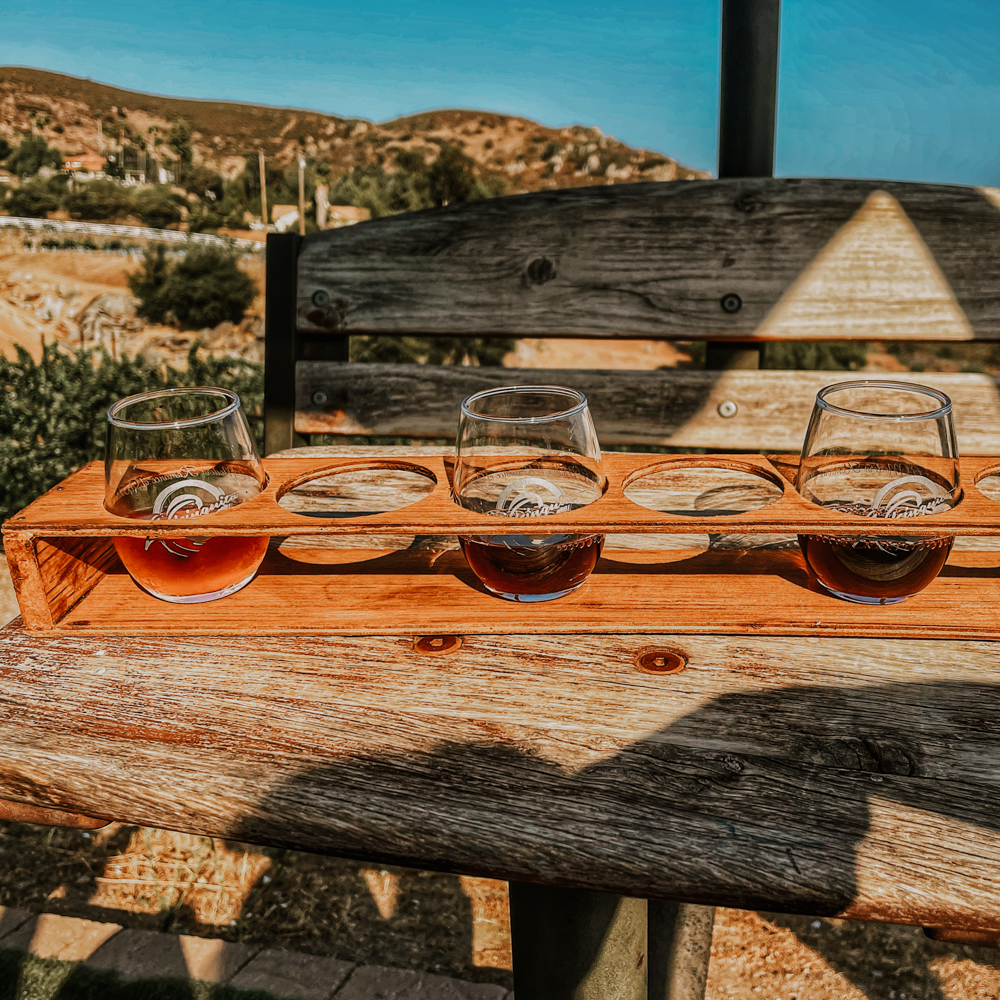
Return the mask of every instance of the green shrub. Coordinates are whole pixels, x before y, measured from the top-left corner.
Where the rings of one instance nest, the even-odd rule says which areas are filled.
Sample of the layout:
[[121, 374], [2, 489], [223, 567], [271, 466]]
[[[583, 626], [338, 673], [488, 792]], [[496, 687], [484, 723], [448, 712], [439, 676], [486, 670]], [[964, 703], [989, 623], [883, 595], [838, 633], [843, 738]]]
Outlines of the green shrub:
[[32, 176], [36, 175], [41, 167], [46, 166], [61, 168], [63, 161], [62, 154], [56, 149], [48, 147], [46, 140], [40, 136], [25, 136], [16, 149], [6, 157], [6, 168], [21, 177]]
[[107, 407], [116, 400], [132, 394], [164, 388], [207, 385], [227, 388], [239, 394], [260, 448], [263, 443], [263, 367], [236, 359], [198, 359], [197, 344], [190, 349], [187, 370], [154, 367], [140, 360], [114, 360], [92, 349], [72, 355], [63, 353], [55, 344], [48, 344], [38, 364], [19, 346], [16, 362], [0, 357], [0, 518], [5, 519], [85, 463], [103, 457]]
[[66, 195], [64, 203], [72, 218], [99, 221], [111, 220], [129, 215], [133, 209], [132, 201], [124, 190], [111, 180], [97, 180], [89, 183], [77, 185], [74, 190]]
[[770, 369], [840, 371], [861, 369], [866, 365], [868, 344], [861, 342], [788, 342], [776, 341], [765, 344], [760, 367]]
[[165, 229], [171, 224], [181, 222], [182, 214], [175, 196], [161, 188], [152, 188], [142, 191], [136, 198], [135, 207], [140, 219], [144, 225], [152, 228]]
[[350, 360], [354, 362], [375, 363], [403, 363], [440, 365], [468, 363], [494, 367], [502, 366], [504, 356], [516, 348], [516, 340], [511, 338], [352, 336], [350, 340]]
[[6, 203], [7, 207], [13, 216], [32, 218], [45, 218], [48, 212], [57, 210], [59, 206], [59, 201], [44, 182], [34, 181], [23, 184], [12, 192]]
[[63, 244], [59, 239], [51, 237], [44, 237], [40, 242], [40, 248], [45, 249], [55, 250], [61, 248]]
[[139, 314], [154, 322], [163, 322], [172, 319], [183, 329], [198, 329], [215, 326], [224, 321], [239, 322], [256, 295], [256, 286], [252, 279], [239, 268], [237, 255], [230, 250], [209, 246], [190, 246], [182, 260], [172, 265], [168, 262], [162, 245], [146, 250], [142, 267], [129, 277], [129, 287], [140, 300]]

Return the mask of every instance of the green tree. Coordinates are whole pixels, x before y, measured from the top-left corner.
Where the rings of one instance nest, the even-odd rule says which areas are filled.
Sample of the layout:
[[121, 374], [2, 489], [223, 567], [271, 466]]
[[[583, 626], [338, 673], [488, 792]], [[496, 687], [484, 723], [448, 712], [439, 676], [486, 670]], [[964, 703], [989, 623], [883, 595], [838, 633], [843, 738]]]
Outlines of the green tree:
[[180, 162], [180, 175], [179, 179], [185, 175], [192, 162], [193, 157], [192, 140], [192, 131], [190, 125], [183, 119], [179, 119], [172, 124], [168, 137], [167, 142], [177, 155]]
[[256, 284], [240, 267], [235, 253], [213, 246], [192, 246], [181, 260], [171, 268], [164, 286], [163, 293], [169, 307], [181, 329], [198, 329], [215, 326], [224, 321], [239, 323], [256, 295]]
[[448, 144], [443, 144], [438, 156], [432, 164], [428, 173], [431, 197], [436, 205], [445, 205], [455, 202], [468, 201], [476, 188], [476, 180], [474, 172], [475, 161], [455, 146]]
[[65, 196], [64, 203], [72, 218], [94, 221], [105, 221], [127, 216], [133, 211], [133, 204], [127, 193], [111, 180], [97, 180], [86, 184], [77, 184], [75, 188]]
[[213, 203], [223, 199], [224, 185], [223, 178], [217, 173], [202, 165], [197, 165], [192, 167], [184, 177], [184, 186], [186, 190], [202, 199]]
[[154, 322], [173, 320], [183, 329], [198, 329], [215, 326], [224, 321], [239, 322], [256, 295], [256, 285], [250, 277], [240, 269], [236, 254], [216, 246], [190, 246], [181, 262], [169, 265], [162, 247], [147, 250], [142, 267], [129, 278], [129, 287], [140, 300], [139, 313]]
[[62, 166], [63, 158], [61, 153], [56, 149], [49, 147], [43, 136], [25, 136], [16, 149], [6, 157], [6, 168], [22, 177], [35, 176], [41, 167], [49, 167], [58, 168]]
[[164, 289], [170, 268], [166, 258], [165, 249], [162, 244], [150, 245], [146, 248], [141, 267], [128, 276], [128, 285], [131, 291], [140, 301], [139, 314], [155, 324], [164, 322], [169, 307], [164, 296]]
[[44, 218], [47, 212], [54, 211], [59, 208], [59, 201], [45, 182], [36, 180], [27, 183], [23, 183], [11, 193], [6, 206], [14, 217]]
[[135, 209], [140, 219], [144, 225], [152, 228], [165, 229], [171, 224], [181, 221], [182, 213], [176, 197], [168, 191], [159, 187], [142, 190], [137, 196], [135, 203]]

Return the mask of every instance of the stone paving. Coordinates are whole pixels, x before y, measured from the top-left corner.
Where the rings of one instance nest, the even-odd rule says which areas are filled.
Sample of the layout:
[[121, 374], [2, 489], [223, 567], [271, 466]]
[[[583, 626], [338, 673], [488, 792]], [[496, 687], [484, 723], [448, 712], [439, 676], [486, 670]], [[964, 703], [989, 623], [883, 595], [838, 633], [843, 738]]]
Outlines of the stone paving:
[[43, 958], [82, 963], [89, 968], [119, 972], [122, 977], [147, 980], [158, 978], [186, 979], [250, 990], [263, 990], [283, 1000], [488, 1000], [513, 1000], [513, 994], [501, 986], [475, 983], [417, 971], [352, 963], [331, 958], [274, 949], [260, 949], [222, 940], [123, 928], [119, 925], [47, 913], [37, 914], [24, 910], [0, 907], [0, 950], [22, 951]]

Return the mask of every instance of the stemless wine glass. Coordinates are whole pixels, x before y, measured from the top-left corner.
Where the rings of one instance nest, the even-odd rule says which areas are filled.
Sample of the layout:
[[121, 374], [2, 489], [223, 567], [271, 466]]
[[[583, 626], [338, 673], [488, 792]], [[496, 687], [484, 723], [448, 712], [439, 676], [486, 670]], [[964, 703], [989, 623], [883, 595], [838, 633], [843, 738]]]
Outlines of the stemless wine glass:
[[820, 585], [831, 594], [861, 604], [892, 604], [908, 599], [932, 582], [947, 561], [954, 537], [932, 532], [912, 533], [912, 520], [952, 508], [961, 498], [957, 448], [950, 397], [934, 389], [916, 384], [879, 380], [859, 380], [831, 385], [819, 390], [804, 442], [796, 486], [803, 497], [818, 505], [871, 518], [892, 518], [907, 522], [908, 532], [897, 535], [861, 536], [799, 535], [799, 541], [808, 566]]
[[[109, 408], [105, 468], [105, 508], [114, 515], [141, 520], [185, 520], [229, 509], [258, 495], [267, 480], [237, 394], [218, 388], [192, 388], [150, 392], [122, 399]], [[241, 589], [253, 578], [267, 550], [268, 536], [170, 537], [117, 536], [113, 540], [119, 556], [133, 580], [152, 596], [174, 603], [197, 603], [223, 598]]]
[[[465, 508], [489, 515], [528, 520], [585, 506], [600, 497], [605, 486], [600, 448], [584, 394], [573, 389], [551, 386], [520, 386], [483, 391], [462, 402], [453, 488], [454, 499]], [[535, 534], [508, 530], [500, 534], [476, 534], [459, 538], [470, 568], [491, 593], [514, 602], [540, 602], [562, 597], [581, 587], [598, 561], [604, 539], [603, 534]]]

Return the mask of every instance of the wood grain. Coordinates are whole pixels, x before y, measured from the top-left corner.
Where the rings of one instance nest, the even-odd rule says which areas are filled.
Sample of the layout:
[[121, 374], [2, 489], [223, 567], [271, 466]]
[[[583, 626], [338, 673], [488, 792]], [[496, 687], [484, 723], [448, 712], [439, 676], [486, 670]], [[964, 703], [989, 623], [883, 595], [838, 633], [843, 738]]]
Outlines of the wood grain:
[[[470, 203], [392, 217], [305, 237], [299, 262], [298, 329], [336, 333], [660, 338], [1000, 340], [1000, 211], [977, 188], [900, 182], [822, 179], [741, 179], [566, 189]], [[723, 310], [724, 297], [739, 296], [738, 312]]]
[[954, 552], [941, 574], [924, 591], [901, 604], [874, 608], [835, 599], [813, 589], [798, 549], [608, 550], [582, 588], [568, 597], [538, 605], [510, 603], [487, 593], [468, 568], [462, 552], [419, 548], [403, 551], [348, 551], [318, 548], [270, 553], [252, 584], [224, 600], [198, 605], [171, 605], [141, 592], [121, 566], [114, 567], [87, 596], [50, 626], [31, 620], [25, 607], [25, 622], [33, 633], [52, 635], [289, 635], [455, 633], [502, 634], [513, 629], [525, 633], [612, 633], [624, 627], [649, 633], [916, 637], [1000, 639], [1000, 552]]
[[[565, 385], [582, 391], [587, 397], [600, 440], [605, 444], [649, 444], [718, 450], [799, 451], [818, 389], [858, 375], [845, 372], [649, 370], [645, 371], [538, 369], [299, 362], [296, 368], [296, 431], [301, 434], [400, 435], [416, 437], [455, 437], [460, 402], [471, 393], [506, 385], [531, 384]], [[1000, 455], [1000, 394], [997, 377], [977, 374], [906, 373], [902, 375], [878, 373], [879, 380], [920, 382], [946, 392], [952, 399], [961, 454]], [[726, 419], [718, 411], [723, 401], [736, 404], [736, 414]], [[322, 405], [312, 402], [317, 391], [326, 397]]]
[[[467, 635], [447, 655], [421, 655], [409, 637], [172, 639], [88, 637], [32, 638], [16, 623], [0, 632], [0, 795], [23, 802], [188, 832], [472, 874], [703, 903], [961, 928], [1000, 928], [1000, 829], [994, 804], [1000, 789], [1000, 697], [994, 645], [981, 642], [657, 635]], [[636, 670], [636, 657], [648, 647], [672, 647], [687, 661], [682, 672], [661, 677]]]
[[[460, 506], [451, 497], [449, 485], [453, 461], [441, 455], [416, 458], [266, 458], [263, 463], [270, 482], [258, 496], [229, 510], [200, 517], [155, 521], [129, 519], [110, 514], [103, 506], [104, 474], [101, 464], [87, 465], [3, 524], [4, 537], [89, 538], [126, 535], [145, 537], [198, 537], [216, 535], [458, 535], [472, 533], [498, 534], [525, 529], [525, 518], [484, 515]], [[531, 534], [592, 533], [797, 533], [820, 530], [827, 535], [925, 535], [929, 532], [978, 536], [1000, 535], [1000, 504], [975, 488], [977, 480], [1000, 470], [1000, 461], [986, 456], [959, 459], [964, 493], [952, 509], [914, 519], [868, 518], [818, 506], [802, 498], [791, 484], [797, 460], [792, 456], [737, 454], [654, 456], [644, 454], [612, 453], [604, 455], [602, 467], [608, 483], [600, 499], [577, 509], [530, 519]], [[675, 511], [667, 505], [653, 511], [627, 499], [632, 489], [669, 472], [683, 477], [690, 495], [697, 468], [738, 470], [749, 483], [759, 482], [776, 499], [768, 505], [724, 515], [692, 505], [691, 511]], [[359, 511], [357, 472], [370, 469], [374, 486], [362, 505], [400, 481], [400, 472], [408, 472], [407, 481], [423, 479], [433, 484], [429, 492], [407, 506], [366, 514]], [[321, 492], [331, 496], [340, 492], [334, 484], [336, 471], [345, 471], [344, 498], [333, 505], [354, 516], [317, 517], [315, 496], [286, 506], [302, 506], [304, 514], [285, 508], [276, 501], [283, 490], [321, 477], [325, 482]], [[932, 470], [940, 460], [919, 456], [912, 463]], [[706, 489], [715, 483], [709, 475]], [[503, 451], [505, 463], [513, 458]], [[422, 496], [422, 489], [407, 496]]]

